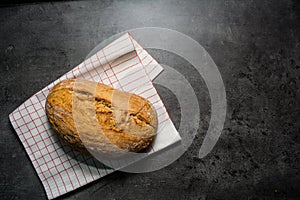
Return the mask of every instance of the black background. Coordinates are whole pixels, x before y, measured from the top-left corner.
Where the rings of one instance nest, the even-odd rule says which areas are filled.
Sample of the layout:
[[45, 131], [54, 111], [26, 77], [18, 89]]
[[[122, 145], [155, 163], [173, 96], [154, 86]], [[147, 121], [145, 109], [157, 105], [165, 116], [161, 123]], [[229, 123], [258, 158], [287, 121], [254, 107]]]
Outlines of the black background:
[[[8, 120], [8, 115], [18, 106], [33, 94], [68, 71], [81, 62], [90, 51], [100, 42], [117, 33], [134, 28], [143, 27], [163, 27], [179, 31], [198, 41], [209, 53], [219, 68], [226, 88], [228, 108], [224, 130], [217, 144], [211, 153], [203, 159], [199, 159], [197, 155], [208, 126], [210, 115], [210, 101], [207, 89], [202, 79], [192, 66], [183, 59], [168, 52], [153, 50], [148, 50], [160, 63], [167, 64], [182, 73], [189, 81], [196, 92], [200, 104], [201, 114], [201, 127], [192, 145], [181, 158], [166, 168], [151, 173], [135, 174], [116, 172], [59, 198], [64, 199], [300, 199], [300, 182], [299, 169], [300, 164], [299, 123], [300, 40], [300, 10], [298, 1], [255, 0], [247, 1], [228, 0], [224, 1], [143, 1], [56, 1], [52, 2], [14, 1], [5, 1], [1, 3], [0, 14], [0, 103], [1, 107], [0, 146], [0, 199], [47, 199], [43, 188], [23, 147]], [[166, 88], [158, 86], [158, 91], [163, 99], [176, 127], [180, 124], [180, 109], [175, 96]]]

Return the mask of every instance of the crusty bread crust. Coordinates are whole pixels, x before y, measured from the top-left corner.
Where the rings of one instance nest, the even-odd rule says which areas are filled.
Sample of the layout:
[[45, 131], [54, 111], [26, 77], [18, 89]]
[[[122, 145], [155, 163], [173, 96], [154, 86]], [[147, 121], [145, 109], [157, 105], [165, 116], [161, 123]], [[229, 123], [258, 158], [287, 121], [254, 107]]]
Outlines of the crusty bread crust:
[[[74, 149], [84, 154], [89, 154], [87, 149], [98, 152], [109, 153], [123, 151], [138, 152], [148, 147], [155, 137], [157, 129], [157, 116], [156, 112], [148, 100], [140, 96], [118, 90], [103, 84], [89, 81], [74, 79], [71, 79], [61, 82], [54, 86], [47, 97], [45, 106], [47, 116], [52, 127], [60, 139]], [[88, 125], [87, 121], [92, 121], [92, 115], [96, 116], [96, 126]], [[85, 110], [84, 105], [91, 106], [92, 104], [93, 111]], [[75, 114], [81, 112], [84, 114]]]

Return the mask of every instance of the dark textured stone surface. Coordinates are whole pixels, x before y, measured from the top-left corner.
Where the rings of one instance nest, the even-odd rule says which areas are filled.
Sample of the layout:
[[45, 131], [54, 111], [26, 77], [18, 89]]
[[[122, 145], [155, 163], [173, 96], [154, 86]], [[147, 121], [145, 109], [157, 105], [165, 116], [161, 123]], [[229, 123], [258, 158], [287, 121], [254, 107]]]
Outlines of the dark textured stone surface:
[[[185, 75], [195, 90], [201, 106], [201, 127], [193, 144], [181, 158], [169, 166], [156, 172], [141, 174], [130, 174], [117, 172], [62, 197], [60, 199], [300, 199], [300, 137], [299, 106], [300, 88], [300, 42], [300, 10], [298, 1], [255, 0], [251, 1], [149, 1], [92, 1], [50, 2], [1, 7], [0, 12], [0, 64], [1, 68], [0, 99], [1, 106], [0, 147], [0, 199], [46, 199], [43, 188], [24, 150], [8, 120], [8, 114], [34, 93], [81, 62], [92, 48], [103, 40], [114, 34], [136, 27], [155, 26], [169, 28], [185, 33], [196, 40], [205, 47], [219, 68], [226, 87], [228, 106], [228, 111], [224, 129], [220, 139], [212, 152], [202, 160], [196, 157], [208, 125], [210, 114], [210, 102], [207, 89], [202, 79], [186, 61], [167, 52], [150, 50], [150, 53], [161, 62], [173, 67]], [[158, 87], [174, 122], [177, 128], [180, 122], [179, 106], [173, 94], [165, 88]]]

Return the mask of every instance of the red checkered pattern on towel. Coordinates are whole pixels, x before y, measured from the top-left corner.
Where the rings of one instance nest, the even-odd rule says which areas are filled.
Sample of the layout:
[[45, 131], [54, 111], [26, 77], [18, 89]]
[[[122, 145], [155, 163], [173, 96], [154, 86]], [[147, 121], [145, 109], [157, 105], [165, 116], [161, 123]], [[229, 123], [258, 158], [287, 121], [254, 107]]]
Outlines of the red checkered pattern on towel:
[[171, 124], [172, 130], [164, 133], [168, 137], [173, 136], [173, 140], [161, 142], [158, 138], [152, 146], [152, 151], [157, 151], [180, 140], [180, 138], [170, 119], [166, 110], [151, 81], [162, 71], [162, 67], [127, 33], [121, 37], [110, 44], [46, 87], [34, 95], [17, 108], [14, 112], [9, 115], [12, 124], [33, 164], [34, 167], [45, 189], [48, 198], [51, 199], [71, 191], [90, 182], [98, 179], [114, 171], [113, 169], [108, 168], [92, 157], [85, 157], [74, 152], [67, 146], [60, 142], [51, 129], [46, 116], [44, 107], [46, 96], [54, 85], [60, 81], [72, 78], [77, 78], [95, 81], [104, 83], [118, 89], [138, 94], [146, 98], [153, 104], [157, 111], [160, 125], [166, 123]]

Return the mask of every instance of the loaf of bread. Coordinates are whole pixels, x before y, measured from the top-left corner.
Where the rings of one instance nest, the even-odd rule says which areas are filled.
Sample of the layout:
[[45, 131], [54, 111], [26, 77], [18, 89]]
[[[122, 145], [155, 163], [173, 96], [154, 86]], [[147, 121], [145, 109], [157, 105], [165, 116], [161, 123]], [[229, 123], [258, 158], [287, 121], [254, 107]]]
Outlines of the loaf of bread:
[[84, 80], [74, 79], [70, 79], [61, 82], [55, 85], [47, 97], [45, 106], [48, 119], [53, 129], [59, 138], [73, 149], [84, 154], [88, 154], [92, 151], [95, 152], [112, 153], [124, 151], [127, 152], [138, 152], [148, 147], [155, 137], [157, 129], [157, 116], [156, 112], [148, 100], [140, 96], [118, 90], [103, 84]]

